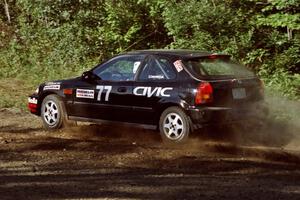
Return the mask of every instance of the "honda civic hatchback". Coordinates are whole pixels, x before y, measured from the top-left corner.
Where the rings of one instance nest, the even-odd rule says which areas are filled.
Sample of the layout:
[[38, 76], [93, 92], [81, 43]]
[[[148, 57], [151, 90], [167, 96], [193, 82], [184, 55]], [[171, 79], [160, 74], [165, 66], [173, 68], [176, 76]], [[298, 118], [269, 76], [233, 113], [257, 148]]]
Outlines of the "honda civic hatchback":
[[141, 50], [118, 55], [82, 74], [82, 76], [70, 79], [53, 81], [41, 84], [33, 94], [29, 96], [28, 105], [30, 112], [41, 117], [46, 129], [57, 129], [61, 128], [71, 121], [104, 122], [110, 122], [149, 125], [157, 128], [163, 140], [170, 143], [180, 143], [186, 141], [190, 134], [205, 126], [246, 122], [264, 110], [263, 86], [261, 80], [243, 66], [233, 61], [229, 55], [198, 51], [184, 50]]

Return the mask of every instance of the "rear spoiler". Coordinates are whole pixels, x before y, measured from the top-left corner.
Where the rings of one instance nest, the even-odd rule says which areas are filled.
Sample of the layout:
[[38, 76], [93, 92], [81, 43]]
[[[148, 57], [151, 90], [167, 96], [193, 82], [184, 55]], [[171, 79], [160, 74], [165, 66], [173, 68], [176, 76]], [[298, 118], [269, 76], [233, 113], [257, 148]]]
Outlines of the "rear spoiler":
[[212, 53], [214, 54], [202, 55], [190, 55], [189, 57], [185, 57], [183, 60], [199, 59], [219, 59], [217, 58], [230, 59], [231, 57], [232, 56], [228, 54], [224, 54]]
[[230, 58], [231, 56], [232, 55], [224, 54], [210, 54], [212, 55], [204, 56], [204, 58], [212, 59], [223, 58]]

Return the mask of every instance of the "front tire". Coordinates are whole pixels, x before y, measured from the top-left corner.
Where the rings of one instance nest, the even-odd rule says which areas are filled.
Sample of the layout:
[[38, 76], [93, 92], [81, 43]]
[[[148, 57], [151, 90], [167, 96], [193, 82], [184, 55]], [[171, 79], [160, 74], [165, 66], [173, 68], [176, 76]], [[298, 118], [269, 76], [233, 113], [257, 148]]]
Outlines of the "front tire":
[[52, 94], [45, 97], [42, 103], [41, 110], [41, 117], [45, 128], [51, 130], [60, 129], [63, 125], [64, 120], [65, 116], [65, 112], [63, 103], [60, 99], [59, 96], [55, 95]]
[[161, 136], [163, 141], [170, 144], [174, 144], [183, 143], [188, 139], [190, 132], [190, 128], [189, 119], [187, 115], [178, 107], [169, 107], [162, 113], [159, 122], [159, 128]]

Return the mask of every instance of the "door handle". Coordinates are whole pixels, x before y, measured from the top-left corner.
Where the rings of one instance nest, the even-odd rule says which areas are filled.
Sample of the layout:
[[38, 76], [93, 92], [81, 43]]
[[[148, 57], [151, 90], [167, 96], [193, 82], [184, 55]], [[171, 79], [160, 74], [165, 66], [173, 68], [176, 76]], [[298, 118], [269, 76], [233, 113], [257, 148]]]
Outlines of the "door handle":
[[123, 93], [127, 92], [127, 88], [125, 87], [119, 87], [117, 91], [121, 93]]

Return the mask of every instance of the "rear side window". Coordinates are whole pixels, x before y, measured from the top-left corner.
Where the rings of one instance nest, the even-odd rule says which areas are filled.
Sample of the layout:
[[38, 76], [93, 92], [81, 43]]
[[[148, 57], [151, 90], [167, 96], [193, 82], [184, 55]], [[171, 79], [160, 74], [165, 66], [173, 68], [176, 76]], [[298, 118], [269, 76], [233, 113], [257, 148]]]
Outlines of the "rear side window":
[[176, 74], [173, 68], [173, 67], [167, 59], [162, 57], [157, 57], [159, 58], [151, 58], [147, 64], [145, 66], [141, 72], [140, 75], [139, 79], [142, 80], [171, 80], [176, 78]]
[[235, 62], [234, 62], [228, 58], [224, 57], [226, 58], [212, 58], [192, 59], [184, 61], [185, 66], [194, 74], [200, 77], [205, 77], [210, 76], [214, 77], [223, 76], [244, 77], [254, 76], [254, 73], [249, 70], [244, 66]]
[[101, 78], [101, 80], [114, 81], [130, 81], [134, 80], [135, 74], [137, 73], [138, 69], [143, 61], [145, 56], [127, 55], [125, 56], [121, 56], [114, 58], [106, 63], [95, 69], [93, 72]]

